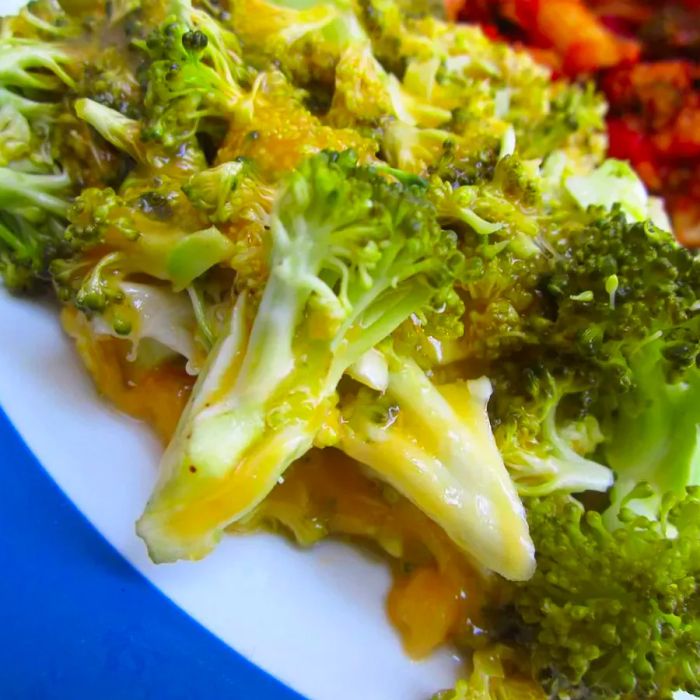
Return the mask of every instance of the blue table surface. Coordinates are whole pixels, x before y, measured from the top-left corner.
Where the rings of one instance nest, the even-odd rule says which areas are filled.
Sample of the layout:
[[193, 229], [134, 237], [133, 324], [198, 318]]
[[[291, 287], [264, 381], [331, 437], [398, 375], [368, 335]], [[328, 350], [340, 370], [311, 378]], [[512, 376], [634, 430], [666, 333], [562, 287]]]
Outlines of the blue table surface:
[[40, 465], [0, 409], [0, 453], [2, 484], [0, 499], [0, 697], [13, 699], [120, 700], [159, 699], [302, 700], [300, 696], [240, 656], [175, 606], [114, 550], [63, 494]]

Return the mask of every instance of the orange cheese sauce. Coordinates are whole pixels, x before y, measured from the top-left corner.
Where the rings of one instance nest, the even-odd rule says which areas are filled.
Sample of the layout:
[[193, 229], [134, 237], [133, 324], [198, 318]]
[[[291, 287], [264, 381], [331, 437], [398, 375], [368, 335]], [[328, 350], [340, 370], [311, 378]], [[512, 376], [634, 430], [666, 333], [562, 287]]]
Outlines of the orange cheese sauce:
[[[360, 465], [335, 449], [313, 450], [287, 470], [282, 480], [253, 514], [231, 529], [238, 532], [262, 528], [281, 530], [291, 535], [304, 547], [328, 536], [346, 538], [372, 548], [387, 556], [393, 570], [393, 583], [387, 597], [387, 614], [400, 635], [407, 653], [417, 659], [427, 656], [437, 647], [458, 637], [461, 645], [480, 646], [483, 606], [498, 594], [495, 584], [477, 572], [440, 528], [409, 502], [389, 487], [369, 477]], [[194, 379], [188, 375], [180, 363], [166, 364], [150, 370], [140, 370], [127, 360], [129, 345], [126, 341], [110, 338], [97, 339], [86, 331], [84, 318], [72, 309], [65, 309], [62, 318], [66, 330], [76, 341], [77, 348], [100, 393], [126, 414], [147, 422], [165, 443], [169, 440], [190, 394]]]
[[295, 169], [303, 159], [316, 152], [326, 149], [341, 151], [352, 147], [363, 160], [375, 153], [377, 146], [375, 142], [362, 136], [352, 129], [335, 129], [324, 125], [290, 95], [274, 93], [274, 86], [268, 94], [263, 87], [254, 98], [254, 107], [264, 118], [255, 120], [254, 125], [233, 124], [217, 155], [217, 162], [224, 163], [241, 156], [253, 159], [262, 172], [273, 181], [280, 176]]
[[142, 370], [126, 359], [131, 347], [127, 341], [104, 337], [97, 339], [86, 329], [87, 322], [73, 307], [66, 307], [62, 312], [61, 319], [65, 330], [75, 341], [77, 349], [99, 392], [121, 411], [137, 419], [147, 422], [163, 442], [167, 442], [173, 433], [194, 383], [194, 378], [188, 375], [181, 364], [164, 364], [152, 369]]

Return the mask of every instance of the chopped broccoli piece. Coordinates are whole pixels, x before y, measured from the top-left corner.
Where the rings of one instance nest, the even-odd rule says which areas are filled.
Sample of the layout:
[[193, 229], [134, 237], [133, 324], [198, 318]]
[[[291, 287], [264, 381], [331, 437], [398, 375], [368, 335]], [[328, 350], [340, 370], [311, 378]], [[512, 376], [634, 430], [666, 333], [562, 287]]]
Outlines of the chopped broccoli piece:
[[697, 623], [697, 583], [700, 572], [700, 495], [695, 488], [664, 501], [660, 520], [651, 520], [627, 510], [618, 526], [609, 531], [598, 512], [586, 511], [579, 502], [565, 495], [552, 496], [528, 503], [529, 522], [537, 553], [537, 571], [528, 583], [513, 585], [512, 609], [503, 634], [520, 643], [531, 662], [535, 676], [543, 683], [550, 697], [641, 698], [652, 697], [671, 700], [674, 690], [699, 691], [700, 650]]
[[7, 37], [0, 40], [0, 85], [16, 88], [24, 88], [51, 92], [62, 88], [62, 86], [75, 87], [75, 82], [67, 69], [75, 60], [68, 48], [34, 39], [24, 39]]
[[604, 438], [595, 416], [587, 413], [580, 417], [567, 406], [567, 399], [579, 399], [583, 389], [564, 379], [557, 381], [550, 374], [539, 377], [531, 370], [525, 370], [530, 376], [528, 397], [520, 397], [507, 391], [497, 398], [503, 403], [494, 411], [501, 417], [496, 432], [496, 442], [520, 494], [526, 496], [537, 496], [559, 491], [563, 492], [606, 491], [613, 485], [613, 473], [609, 468], [586, 456], [595, 451]]
[[147, 141], [155, 139], [171, 149], [192, 138], [199, 129], [201, 121], [206, 118], [232, 119], [240, 116], [244, 93], [239, 83], [249, 78], [248, 71], [239, 56], [240, 48], [236, 35], [212, 20], [206, 13], [196, 10], [188, 10], [184, 22], [171, 18], [150, 34], [146, 40], [136, 43], [151, 60], [145, 75], [146, 93], [144, 98], [145, 122], [142, 137]]
[[486, 379], [435, 386], [413, 360], [392, 353], [388, 356], [389, 370], [388, 386], [381, 398], [361, 392], [358, 400], [345, 408], [339, 430], [340, 436], [339, 447], [351, 457], [370, 467], [374, 473], [405, 496], [442, 527], [458, 546], [480, 565], [509, 579], [522, 580], [529, 578], [534, 570], [534, 552], [527, 528], [524, 511], [495, 443], [486, 408], [491, 392], [490, 382]]
[[504, 645], [493, 645], [474, 653], [472, 661], [473, 668], [467, 680], [460, 680], [454, 689], [437, 693], [432, 700], [547, 700], [541, 685], [531, 678], [528, 660], [512, 648]]
[[323, 153], [308, 159], [289, 179], [277, 198], [270, 223], [272, 239], [268, 280], [253, 319], [245, 294], [238, 299], [229, 327], [214, 350], [162, 464], [161, 480], [137, 527], [155, 561], [203, 557], [216, 543], [224, 527], [249, 513], [270, 491], [288, 465], [311, 447], [331, 406], [342, 374], [410, 315], [432, 305], [438, 307], [450, 301], [452, 276], [462, 260], [456, 250], [456, 239], [440, 230], [422, 185], [394, 183], [370, 167], [359, 166], [353, 153]]
[[[55, 261], [51, 268], [58, 290], [65, 301], [73, 299], [82, 310], [103, 312], [112, 302], [122, 302], [121, 281], [130, 275], [142, 274], [171, 283], [175, 291], [182, 291], [213, 266], [226, 260], [233, 255], [234, 245], [214, 226], [197, 230], [198, 217], [189, 209], [186, 198], [176, 190], [168, 190], [167, 186], [161, 191], [125, 191], [130, 195], [126, 200], [110, 189], [86, 189], [76, 201], [70, 213], [71, 224], [66, 231], [66, 240], [74, 251], [71, 257]], [[99, 251], [101, 256], [96, 259], [93, 251]]]
[[232, 22], [245, 45], [248, 57], [254, 65], [273, 60], [279, 62], [286, 72], [301, 84], [309, 84], [315, 81], [331, 85], [335, 67], [345, 49], [356, 42], [366, 42], [366, 36], [348, 0], [332, 0], [299, 4], [279, 2], [272, 0], [236, 0], [232, 5]]
[[18, 291], [34, 291], [44, 286], [49, 279], [48, 268], [51, 260], [63, 250], [62, 236], [69, 208], [72, 188], [70, 180], [65, 174], [33, 174], [21, 172], [10, 168], [0, 168], [0, 272], [9, 288]]

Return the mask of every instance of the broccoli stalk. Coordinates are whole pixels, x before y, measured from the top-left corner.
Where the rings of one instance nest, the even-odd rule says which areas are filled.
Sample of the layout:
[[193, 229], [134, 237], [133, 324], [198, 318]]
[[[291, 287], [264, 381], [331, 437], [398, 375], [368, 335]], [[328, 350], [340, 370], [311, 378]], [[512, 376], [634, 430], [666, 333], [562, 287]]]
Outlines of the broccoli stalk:
[[77, 116], [89, 124], [107, 141], [121, 151], [125, 152], [138, 162], [144, 162], [146, 157], [145, 148], [141, 140], [141, 125], [139, 121], [130, 119], [119, 112], [87, 98], [81, 98], [75, 101], [74, 106]]
[[306, 161], [291, 177], [278, 196], [271, 219], [272, 248], [269, 262], [270, 274], [251, 325], [248, 295], [239, 296], [229, 327], [212, 352], [162, 464], [160, 481], [137, 527], [155, 561], [202, 557], [214, 546], [225, 527], [250, 512], [268, 494], [289, 464], [309, 449], [336, 400], [335, 390], [344, 372], [413, 313], [432, 303], [440, 305], [450, 302], [453, 269], [461, 262], [454, 237], [441, 231], [422, 187], [393, 183], [370, 168], [358, 166], [353, 152], [338, 154], [324, 152]]
[[75, 82], [65, 68], [75, 61], [70, 51], [62, 46], [36, 40], [7, 37], [0, 41], [0, 85], [39, 90], [54, 91], [66, 86], [74, 89]]
[[22, 216], [33, 222], [42, 221], [49, 214], [62, 218], [66, 218], [70, 205], [66, 197], [71, 185], [70, 178], [65, 174], [33, 174], [21, 172], [10, 168], [0, 168], [0, 207], [3, 211]]
[[482, 566], [509, 579], [522, 580], [530, 577], [534, 569], [534, 552], [527, 528], [524, 511], [495, 443], [486, 408], [492, 390], [488, 379], [438, 386], [434, 385], [415, 361], [389, 351], [388, 355], [389, 377], [386, 392], [380, 401], [375, 395], [368, 402], [359, 400], [346, 411], [339, 427], [339, 447], [353, 458], [370, 467], [377, 476], [389, 483], [441, 526], [457, 545]]

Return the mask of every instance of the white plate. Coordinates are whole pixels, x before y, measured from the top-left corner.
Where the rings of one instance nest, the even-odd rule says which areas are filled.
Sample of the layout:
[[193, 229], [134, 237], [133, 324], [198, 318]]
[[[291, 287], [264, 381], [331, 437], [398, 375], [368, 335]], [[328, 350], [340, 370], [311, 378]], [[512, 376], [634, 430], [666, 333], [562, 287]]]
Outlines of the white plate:
[[[215, 552], [203, 562], [156, 566], [149, 561], [141, 542], [134, 533], [134, 523], [145, 502], [155, 478], [160, 447], [145, 427], [115, 411], [99, 399], [60, 327], [55, 308], [13, 298], [0, 289], [0, 337], [3, 351], [0, 366], [0, 404], [30, 449], [63, 492], [118, 551], [172, 601], [228, 645], [290, 687], [315, 700], [427, 700], [435, 690], [453, 685], [460, 664], [448, 649], [421, 663], [411, 662], [402, 651], [400, 640], [385, 618], [384, 601], [390, 581], [388, 568], [358, 552], [336, 543], [323, 543], [311, 551], [300, 551], [281, 538], [265, 535], [226, 538]], [[0, 14], [8, 14], [20, 5], [13, 0], [0, 0]]]

